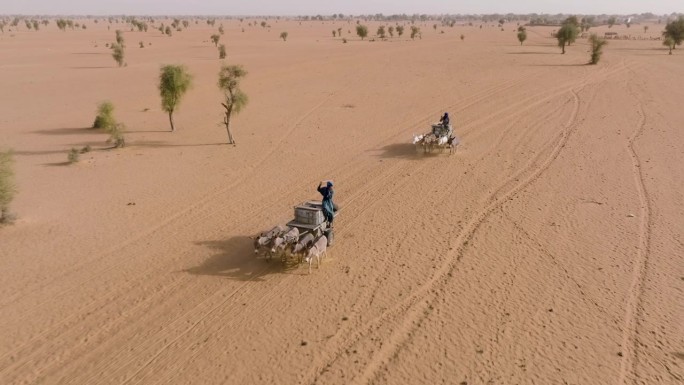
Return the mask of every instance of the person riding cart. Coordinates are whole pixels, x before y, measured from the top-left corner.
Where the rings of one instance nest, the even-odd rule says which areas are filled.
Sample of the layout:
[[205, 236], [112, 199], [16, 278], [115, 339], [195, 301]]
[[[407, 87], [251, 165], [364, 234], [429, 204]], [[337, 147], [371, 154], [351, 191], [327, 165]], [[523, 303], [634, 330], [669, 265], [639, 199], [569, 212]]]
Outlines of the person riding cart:
[[323, 213], [327, 222], [328, 222], [329, 227], [332, 227], [334, 218], [335, 206], [333, 202], [334, 189], [333, 188], [333, 181], [327, 181], [325, 187], [323, 187], [323, 182], [320, 182], [317, 188], [318, 192], [322, 195], [322, 203]]

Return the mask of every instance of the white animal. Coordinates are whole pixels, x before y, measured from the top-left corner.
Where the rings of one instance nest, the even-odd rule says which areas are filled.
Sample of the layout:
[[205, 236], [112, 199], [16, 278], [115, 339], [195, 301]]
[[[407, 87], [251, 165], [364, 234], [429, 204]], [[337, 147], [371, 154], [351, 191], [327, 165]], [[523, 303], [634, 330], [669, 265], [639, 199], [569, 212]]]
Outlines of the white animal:
[[309, 263], [309, 274], [311, 274], [311, 269], [312, 261], [314, 257], [317, 259], [317, 268], [320, 268], [320, 262], [322, 257], [327, 254], [326, 249], [327, 251], [327, 236], [323, 235], [318, 238], [311, 248], [309, 249], [305, 258], [305, 261]]
[[268, 231], [264, 231], [254, 238], [254, 253], [259, 255], [259, 251], [268, 250], [273, 240], [278, 237], [286, 231], [290, 229], [283, 225], [278, 225]]
[[295, 227], [291, 227], [286, 233], [281, 236], [277, 237], [274, 241], [271, 249], [271, 253], [276, 253], [276, 251], [281, 255], [285, 250], [288, 245], [292, 245], [298, 242], [299, 236], [299, 229]]

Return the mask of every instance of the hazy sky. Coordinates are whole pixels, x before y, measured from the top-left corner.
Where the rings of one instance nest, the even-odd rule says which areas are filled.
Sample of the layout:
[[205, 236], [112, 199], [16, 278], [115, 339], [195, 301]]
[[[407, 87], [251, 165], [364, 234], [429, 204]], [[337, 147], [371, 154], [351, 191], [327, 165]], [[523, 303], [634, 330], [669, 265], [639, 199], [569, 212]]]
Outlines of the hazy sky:
[[230, 15], [329, 15], [334, 13], [357, 14], [382, 13], [386, 15], [400, 13], [425, 13], [429, 14], [452, 13], [472, 14], [489, 13], [531, 13], [622, 14], [652, 12], [660, 15], [675, 12], [684, 12], [684, 0], [499, 0], [253, 0], [54, 0], [0, 0], [0, 14], [91, 14], [95, 15], [108, 14], [137, 14], [170, 15], [174, 14], [205, 15], [211, 14]]

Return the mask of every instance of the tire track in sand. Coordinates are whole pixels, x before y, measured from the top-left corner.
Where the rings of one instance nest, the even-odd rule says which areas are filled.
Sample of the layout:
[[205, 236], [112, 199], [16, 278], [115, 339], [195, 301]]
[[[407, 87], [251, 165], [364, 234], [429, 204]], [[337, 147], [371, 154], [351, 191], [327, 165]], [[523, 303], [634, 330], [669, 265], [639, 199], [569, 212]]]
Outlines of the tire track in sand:
[[[573, 98], [573, 108], [569, 119], [547, 158], [523, 180], [514, 185], [506, 192], [496, 197], [492, 196], [491, 202], [471, 218], [455, 241], [456, 246], [448, 254], [454, 255], [454, 259], [447, 256], [446, 261], [435, 275], [424, 285], [413, 293], [408, 299], [397, 306], [383, 316], [384, 319], [393, 314], [394, 318], [403, 317], [403, 319], [390, 335], [377, 353], [373, 357], [360, 377], [353, 382], [358, 383], [370, 383], [377, 375], [380, 370], [396, 357], [430, 313], [432, 309], [432, 305], [438, 297], [437, 289], [446, 285], [458, 264], [475, 233], [494, 210], [521, 190], [538, 179], [550, 166], [558, 156], [577, 126], [580, 103], [578, 91], [571, 90]], [[513, 180], [507, 180], [503, 184], [508, 184]], [[531, 168], [535, 164], [529, 164]]]
[[637, 112], [639, 118], [632, 134], [627, 143], [632, 167], [632, 173], [639, 199], [640, 208], [639, 215], [639, 242], [633, 261], [632, 278], [625, 305], [625, 315], [623, 321], [621, 346], [623, 350], [618, 379], [618, 384], [637, 383], [638, 375], [636, 371], [639, 358], [639, 349], [638, 330], [643, 309], [641, 304], [644, 291], [644, 285], [645, 277], [648, 271], [648, 263], [651, 240], [651, 200], [646, 189], [641, 160], [634, 146], [637, 139], [643, 133], [646, 123], [646, 115], [644, 107], [644, 103], [628, 83], [627, 90], [638, 103]]

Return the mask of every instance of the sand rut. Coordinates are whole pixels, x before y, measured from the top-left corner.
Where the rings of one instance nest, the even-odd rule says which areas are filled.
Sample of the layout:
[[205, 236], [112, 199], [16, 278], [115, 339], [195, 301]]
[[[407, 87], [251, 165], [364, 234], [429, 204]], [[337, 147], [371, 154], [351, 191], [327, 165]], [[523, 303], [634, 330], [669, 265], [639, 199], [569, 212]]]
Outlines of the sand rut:
[[651, 202], [645, 185], [641, 159], [635, 148], [635, 142], [643, 132], [646, 124], [646, 114], [643, 106], [643, 102], [635, 91], [628, 84], [628, 90], [638, 104], [637, 112], [639, 117], [632, 134], [629, 138], [627, 144], [629, 151], [635, 185], [639, 198], [640, 211], [639, 218], [639, 241], [637, 250], [633, 260], [632, 278], [625, 305], [625, 313], [623, 321], [622, 356], [619, 373], [618, 384], [637, 383], [638, 378], [637, 367], [639, 359], [639, 350], [638, 331], [642, 310], [641, 301], [644, 290], [644, 284], [645, 278], [648, 273], [648, 264], [651, 235]]

